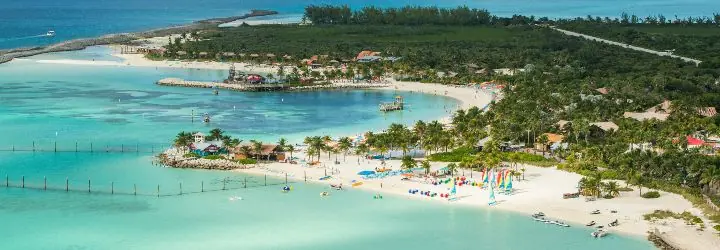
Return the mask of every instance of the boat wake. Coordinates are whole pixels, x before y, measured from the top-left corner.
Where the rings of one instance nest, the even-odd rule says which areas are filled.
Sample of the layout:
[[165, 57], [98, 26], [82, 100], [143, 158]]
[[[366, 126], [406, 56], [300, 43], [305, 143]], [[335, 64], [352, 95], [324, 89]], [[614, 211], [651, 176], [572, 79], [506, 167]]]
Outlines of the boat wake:
[[28, 39], [44, 37], [52, 37], [51, 35], [45, 34], [41, 34], [39, 35], [28, 36], [20, 37], [4, 38], [0, 38], [0, 42], [11, 41], [21, 40]]

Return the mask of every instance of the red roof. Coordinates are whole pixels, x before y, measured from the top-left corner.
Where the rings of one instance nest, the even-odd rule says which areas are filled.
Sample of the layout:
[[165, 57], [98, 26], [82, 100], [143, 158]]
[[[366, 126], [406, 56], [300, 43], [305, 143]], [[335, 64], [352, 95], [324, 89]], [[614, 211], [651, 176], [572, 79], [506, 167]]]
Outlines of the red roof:
[[704, 143], [704, 141], [700, 139], [695, 138], [691, 136], [687, 136], [686, 138], [687, 138], [688, 145], [697, 146], [703, 145]]

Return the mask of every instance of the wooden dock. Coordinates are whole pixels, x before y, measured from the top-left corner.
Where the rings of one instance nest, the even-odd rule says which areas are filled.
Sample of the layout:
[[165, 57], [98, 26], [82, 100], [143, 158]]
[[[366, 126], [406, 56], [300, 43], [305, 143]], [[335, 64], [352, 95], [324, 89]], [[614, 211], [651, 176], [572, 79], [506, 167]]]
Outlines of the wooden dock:
[[395, 96], [395, 101], [388, 103], [381, 103], [379, 106], [380, 111], [385, 112], [387, 112], [399, 110], [403, 110], [404, 108], [404, 101], [402, 96]]

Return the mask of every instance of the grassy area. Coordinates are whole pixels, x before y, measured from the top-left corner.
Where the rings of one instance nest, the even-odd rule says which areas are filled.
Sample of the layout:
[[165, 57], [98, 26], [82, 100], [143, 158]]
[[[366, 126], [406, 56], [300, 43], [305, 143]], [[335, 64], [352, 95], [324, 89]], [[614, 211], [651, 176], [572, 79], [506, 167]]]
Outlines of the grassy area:
[[671, 211], [667, 210], [656, 210], [652, 213], [643, 215], [644, 219], [651, 221], [661, 219], [671, 218], [683, 220], [689, 225], [698, 225], [702, 229], [706, 228], [702, 220], [702, 219], [688, 212], [679, 213], [675, 213]]

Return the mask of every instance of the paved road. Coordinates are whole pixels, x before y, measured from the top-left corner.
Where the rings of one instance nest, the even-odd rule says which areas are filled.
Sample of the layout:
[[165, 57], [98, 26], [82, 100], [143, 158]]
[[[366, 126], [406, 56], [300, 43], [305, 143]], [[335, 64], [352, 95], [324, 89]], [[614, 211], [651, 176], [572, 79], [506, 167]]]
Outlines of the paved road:
[[670, 53], [666, 52], [657, 51], [649, 49], [626, 44], [604, 39], [575, 32], [570, 31], [558, 28], [551, 26], [551, 28], [562, 33], [567, 35], [581, 37], [589, 40], [601, 42], [626, 48], [648, 53], [655, 54], [659, 56], [668, 56], [673, 58], [677, 58], [687, 62], [691, 62], [697, 65], [701, 63], [702, 61], [696, 59], [674, 55]]

